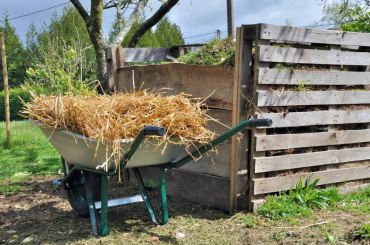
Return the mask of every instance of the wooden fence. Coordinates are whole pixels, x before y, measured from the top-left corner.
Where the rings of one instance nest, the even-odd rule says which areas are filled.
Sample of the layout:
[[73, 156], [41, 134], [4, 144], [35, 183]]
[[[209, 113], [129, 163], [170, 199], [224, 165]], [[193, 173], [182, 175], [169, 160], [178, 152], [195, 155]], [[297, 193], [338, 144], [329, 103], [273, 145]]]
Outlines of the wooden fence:
[[344, 190], [351, 190], [355, 188], [369, 185], [370, 179], [370, 34], [322, 30], [263, 24], [242, 26], [238, 30], [236, 72], [241, 95], [246, 99], [245, 103], [246, 117], [270, 118], [274, 121], [271, 127], [252, 130], [248, 137], [248, 167], [249, 177], [247, 190], [250, 210], [255, 210], [264, 200], [266, 194], [276, 193], [293, 188], [300, 178], [304, 180], [311, 176], [320, 179], [318, 185], [339, 185]]
[[[254, 210], [265, 200], [266, 195], [292, 189], [300, 179], [319, 178], [319, 186], [337, 185], [344, 191], [370, 185], [370, 34], [322, 30], [263, 24], [243, 26], [237, 29], [235, 69], [218, 66], [196, 66], [172, 63], [161, 65], [133, 65], [129, 62], [146, 61], [159, 61], [167, 58], [169, 54], [175, 56], [184, 51], [169, 49], [125, 49], [114, 47], [107, 50], [108, 75], [111, 89], [117, 91], [131, 90], [134, 79], [137, 86], [154, 89], [166, 87], [173, 88], [168, 93], [186, 92], [197, 97], [205, 97], [212, 94], [207, 101], [211, 116], [230, 126], [246, 118], [271, 118], [274, 124], [268, 128], [260, 128], [243, 132], [244, 136], [240, 141], [234, 138], [218, 147], [219, 154], [206, 157], [197, 162], [186, 165], [182, 168], [168, 172], [169, 193], [195, 202], [230, 211], [236, 207]], [[210, 127], [218, 133], [225, 129], [215, 124]]]

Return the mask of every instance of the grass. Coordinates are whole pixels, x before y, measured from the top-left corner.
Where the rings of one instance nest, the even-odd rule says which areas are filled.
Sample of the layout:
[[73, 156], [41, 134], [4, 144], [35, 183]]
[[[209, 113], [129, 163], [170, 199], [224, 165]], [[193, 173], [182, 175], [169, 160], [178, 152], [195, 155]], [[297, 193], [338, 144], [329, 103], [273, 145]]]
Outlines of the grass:
[[338, 189], [335, 188], [319, 189], [314, 188], [320, 179], [318, 179], [312, 182], [310, 178], [303, 184], [301, 179], [295, 188], [286, 193], [281, 193], [278, 195], [274, 195], [267, 197], [267, 201], [259, 208], [258, 212], [262, 217], [273, 220], [289, 220], [298, 217], [310, 217], [315, 210], [340, 210], [370, 214], [370, 187], [362, 189], [362, 190], [345, 195], [339, 193]]
[[16, 193], [22, 189], [23, 189], [22, 182], [33, 174], [47, 174], [56, 173], [60, 168], [60, 163], [59, 156], [55, 149], [50, 144], [47, 139], [38, 128], [27, 121], [13, 121], [11, 124], [11, 145], [8, 147], [5, 146], [4, 132], [5, 132], [5, 122], [0, 122], [1, 141], [0, 144], [0, 193], [9, 195]]

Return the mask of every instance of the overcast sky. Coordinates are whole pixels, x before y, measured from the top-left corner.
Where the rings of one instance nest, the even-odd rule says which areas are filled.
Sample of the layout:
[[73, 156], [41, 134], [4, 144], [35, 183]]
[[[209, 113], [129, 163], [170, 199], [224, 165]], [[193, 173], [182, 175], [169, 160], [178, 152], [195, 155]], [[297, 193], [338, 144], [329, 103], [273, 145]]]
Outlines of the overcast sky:
[[[234, 0], [235, 20], [235, 27], [244, 24], [261, 23], [284, 24], [287, 20], [294, 25], [301, 26], [310, 25], [321, 18], [322, 14], [322, 7], [321, 0]], [[219, 28], [224, 34], [226, 31], [226, 0], [180, 0], [178, 5], [175, 6], [168, 15], [171, 20], [180, 26], [185, 38], [200, 34], [205, 34], [192, 38], [186, 39], [187, 42], [199, 42], [206, 41], [214, 36], [211, 34], [207, 36], [205, 33], [215, 32]], [[0, 0], [0, 15], [8, 14], [9, 18], [18, 16], [63, 3], [69, 0]], [[60, 13], [63, 8], [63, 6], [57, 8], [10, 21], [15, 26], [18, 33], [24, 41], [30, 22], [33, 22], [37, 27], [41, 27], [43, 23], [47, 23], [51, 16], [55, 12]], [[104, 13], [104, 32], [107, 34], [114, 18], [114, 10], [106, 10]], [[153, 9], [158, 5], [158, 0], [151, 0]], [[90, 0], [80, 0], [88, 8]], [[150, 14], [148, 9], [147, 15]]]

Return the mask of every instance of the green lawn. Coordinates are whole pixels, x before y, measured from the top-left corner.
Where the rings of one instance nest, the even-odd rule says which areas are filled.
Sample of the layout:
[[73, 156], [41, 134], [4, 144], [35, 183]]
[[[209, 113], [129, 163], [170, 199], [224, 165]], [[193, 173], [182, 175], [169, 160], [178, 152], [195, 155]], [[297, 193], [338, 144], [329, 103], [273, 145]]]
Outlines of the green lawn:
[[32, 174], [44, 174], [57, 173], [60, 167], [60, 159], [58, 154], [43, 134], [38, 128], [27, 121], [15, 121], [11, 123], [11, 143], [10, 147], [5, 147], [5, 123], [0, 121], [0, 182], [4, 184], [0, 184], [0, 193], [10, 194], [19, 190], [20, 188], [17, 184]]

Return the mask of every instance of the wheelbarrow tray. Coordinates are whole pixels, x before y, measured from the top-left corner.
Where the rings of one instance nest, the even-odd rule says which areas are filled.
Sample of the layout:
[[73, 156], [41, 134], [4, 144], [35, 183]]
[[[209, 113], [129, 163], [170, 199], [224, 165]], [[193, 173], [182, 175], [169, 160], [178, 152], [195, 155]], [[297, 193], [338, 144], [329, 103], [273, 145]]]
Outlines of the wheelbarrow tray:
[[[112, 147], [107, 147], [107, 145], [97, 141], [96, 139], [89, 138], [79, 134], [60, 129], [56, 130], [46, 126], [40, 122], [36, 121], [31, 121], [39, 127], [49, 140], [50, 142], [65, 160], [69, 164], [78, 165], [89, 168], [95, 169], [99, 166], [101, 166], [112, 153]], [[184, 152], [184, 146], [180, 144], [169, 143], [165, 144], [159, 144], [149, 139], [143, 142], [132, 157], [126, 164], [125, 168], [129, 168], [158, 165], [168, 163], [174, 161], [180, 154]], [[121, 152], [121, 156], [130, 149], [133, 139], [120, 140]], [[115, 160], [113, 155], [108, 164], [108, 169], [111, 170], [115, 168]]]

